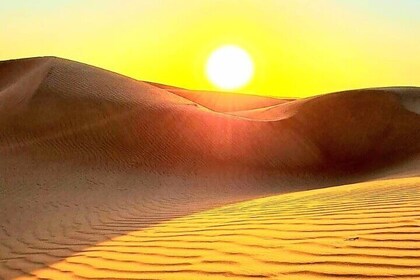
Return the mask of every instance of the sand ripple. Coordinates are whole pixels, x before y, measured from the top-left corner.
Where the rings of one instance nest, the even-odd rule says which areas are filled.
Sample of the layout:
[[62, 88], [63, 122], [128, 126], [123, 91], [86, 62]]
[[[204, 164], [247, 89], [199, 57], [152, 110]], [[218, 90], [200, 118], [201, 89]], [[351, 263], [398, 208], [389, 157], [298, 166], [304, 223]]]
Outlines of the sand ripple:
[[[273, 196], [230, 205], [179, 218], [145, 229], [130, 232], [88, 248], [46, 268], [34, 271], [32, 275], [45, 279], [197, 279], [222, 279], [226, 278], [243, 279], [320, 279], [329, 278], [352, 279], [356, 278], [381, 279], [411, 279], [420, 278], [420, 177], [408, 179], [399, 179], [349, 185], [325, 189]], [[34, 257], [33, 261], [42, 261], [42, 257]]]

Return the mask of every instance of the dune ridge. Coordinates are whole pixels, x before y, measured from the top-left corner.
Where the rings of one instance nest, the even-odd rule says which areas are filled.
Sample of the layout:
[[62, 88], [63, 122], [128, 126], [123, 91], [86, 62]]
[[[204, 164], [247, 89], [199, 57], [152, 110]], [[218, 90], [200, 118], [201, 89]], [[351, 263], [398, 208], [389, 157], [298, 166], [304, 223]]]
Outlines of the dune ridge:
[[[25, 68], [27, 63], [38, 64], [34, 71], [43, 75], [34, 76], [28, 72], [23, 75], [28, 80], [18, 81], [2, 90], [3, 108], [0, 112], [0, 149], [7, 150], [30, 145], [32, 152], [39, 155], [56, 154], [89, 161], [98, 158], [116, 161], [120, 164], [160, 166], [192, 163], [191, 167], [208, 168], [221, 165], [254, 166], [258, 168], [282, 170], [303, 168], [316, 171], [344, 171], [400, 159], [418, 152], [420, 148], [420, 116], [406, 109], [392, 91], [382, 90], [364, 90], [333, 94], [301, 100], [281, 102], [261, 111], [242, 112], [238, 115], [213, 111], [211, 107], [217, 107], [220, 101], [214, 101], [209, 93], [200, 95], [203, 105], [148, 83], [136, 81], [116, 74], [78, 63], [54, 58], [38, 58], [31, 61], [21, 60], [14, 63], [2, 63], [0, 71], [7, 72], [9, 68]], [[15, 87], [25, 87], [28, 93], [15, 94]], [[16, 100], [19, 94], [27, 100]], [[39, 85], [31, 92], [33, 84]], [[269, 103], [275, 99], [268, 98]]]
[[420, 88], [382, 88], [355, 90], [301, 99], [285, 99], [188, 90], [155, 83], [134, 80], [115, 73], [77, 62], [53, 57], [0, 61], [0, 279], [11, 279], [257, 279], [261, 278], [288, 279], [420, 278], [418, 244], [420, 238], [418, 205], [420, 186]]

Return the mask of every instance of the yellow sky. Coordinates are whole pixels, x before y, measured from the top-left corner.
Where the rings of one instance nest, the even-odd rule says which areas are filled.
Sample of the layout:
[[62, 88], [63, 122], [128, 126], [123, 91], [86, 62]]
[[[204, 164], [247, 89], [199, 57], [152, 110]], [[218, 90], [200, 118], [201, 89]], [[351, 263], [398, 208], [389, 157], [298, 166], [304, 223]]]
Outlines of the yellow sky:
[[89, 1], [79, 0], [11, 0], [0, 2], [0, 60], [33, 56], [54, 55], [88, 63], [136, 78], [189, 88], [217, 90], [208, 80], [205, 74], [205, 63], [212, 51], [223, 45], [237, 45], [248, 51], [255, 63], [255, 75], [252, 81], [238, 91], [273, 96], [300, 97], [347, 89], [380, 86], [405, 85], [420, 85], [420, 18], [414, 13], [420, 9], [420, 1], [412, 0], [239, 0], [128, 0], [124, 1], [94, 0]]

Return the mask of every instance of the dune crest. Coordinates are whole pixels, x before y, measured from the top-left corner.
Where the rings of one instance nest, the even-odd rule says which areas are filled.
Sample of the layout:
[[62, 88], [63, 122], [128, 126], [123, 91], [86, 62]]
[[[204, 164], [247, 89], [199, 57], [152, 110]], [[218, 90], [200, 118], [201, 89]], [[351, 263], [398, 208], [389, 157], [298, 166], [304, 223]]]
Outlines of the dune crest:
[[[192, 163], [191, 168], [209, 168], [222, 165], [237, 166], [254, 166], [261, 169], [288, 170], [305, 169], [326, 172], [371, 168], [390, 161], [396, 162], [420, 151], [420, 115], [406, 110], [392, 90], [363, 90], [331, 94], [300, 100], [279, 100], [261, 97], [239, 97], [250, 111], [230, 112], [213, 111], [221, 108], [221, 94], [215, 102], [211, 93], [190, 92], [181, 96], [172, 92], [180, 90], [133, 80], [117, 74], [86, 65], [56, 58], [41, 58], [1, 63], [0, 70], [11, 73], [13, 69], [30, 68], [25, 72], [17, 72], [12, 83], [5, 79], [0, 86], [3, 90], [0, 114], [0, 149], [4, 151], [26, 149], [38, 156], [64, 157], [89, 162], [99, 159], [106, 159], [120, 164], [157, 167]], [[268, 108], [255, 109], [247, 106], [254, 101]], [[226, 98], [226, 105], [233, 101], [231, 96]], [[406, 98], [418, 98], [411, 92]], [[13, 94], [14, 89], [21, 89], [18, 94]], [[10, 112], [19, 112], [17, 117]]]

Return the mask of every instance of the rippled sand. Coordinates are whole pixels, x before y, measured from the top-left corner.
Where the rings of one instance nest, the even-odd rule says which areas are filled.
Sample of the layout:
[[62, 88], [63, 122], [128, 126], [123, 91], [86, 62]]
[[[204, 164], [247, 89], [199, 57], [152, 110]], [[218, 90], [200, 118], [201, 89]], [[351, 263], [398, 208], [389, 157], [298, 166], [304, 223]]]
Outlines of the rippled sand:
[[[356, 278], [379, 279], [420, 278], [420, 178], [385, 180], [267, 197], [229, 205], [175, 219], [141, 230], [135, 230], [137, 225], [133, 217], [103, 226], [110, 230], [118, 230], [123, 225], [133, 231], [90, 247], [48, 267], [34, 271], [32, 275], [45, 279], [125, 278], [132, 279], [221, 279], [231, 277], [237, 279], [262, 278], [283, 279], [319, 279], [337, 277], [348, 279]], [[42, 256], [34, 256], [33, 261], [42, 261]]]

